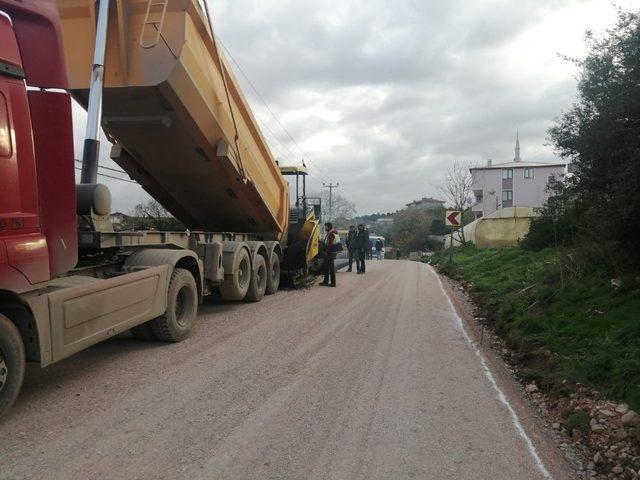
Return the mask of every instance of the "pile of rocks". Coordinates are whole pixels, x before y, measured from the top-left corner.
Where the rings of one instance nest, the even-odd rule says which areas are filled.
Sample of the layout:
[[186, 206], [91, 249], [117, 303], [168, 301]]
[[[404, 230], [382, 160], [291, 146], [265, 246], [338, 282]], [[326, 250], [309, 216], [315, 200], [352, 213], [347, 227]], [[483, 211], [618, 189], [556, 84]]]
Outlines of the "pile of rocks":
[[550, 399], [539, 391], [534, 383], [525, 386], [525, 391], [541, 413], [551, 421], [552, 428], [558, 432], [561, 438], [561, 446], [565, 454], [569, 449], [583, 453], [581, 457], [585, 460], [582, 465], [580, 477], [590, 479], [640, 479], [640, 416], [625, 404], [619, 404], [599, 398], [598, 393], [587, 389], [581, 385], [577, 385], [575, 392], [566, 397], [558, 399]]

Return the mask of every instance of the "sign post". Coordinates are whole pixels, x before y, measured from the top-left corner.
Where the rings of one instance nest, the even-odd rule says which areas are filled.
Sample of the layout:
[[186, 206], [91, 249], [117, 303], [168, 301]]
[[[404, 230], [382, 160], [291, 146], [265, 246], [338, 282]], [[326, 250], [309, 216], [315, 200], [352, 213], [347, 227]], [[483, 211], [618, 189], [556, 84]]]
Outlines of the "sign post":
[[455, 210], [447, 210], [445, 214], [445, 225], [451, 226], [451, 237], [449, 251], [449, 264], [453, 263], [452, 262], [453, 242], [453, 234], [456, 228], [461, 226], [461, 218], [462, 212]]

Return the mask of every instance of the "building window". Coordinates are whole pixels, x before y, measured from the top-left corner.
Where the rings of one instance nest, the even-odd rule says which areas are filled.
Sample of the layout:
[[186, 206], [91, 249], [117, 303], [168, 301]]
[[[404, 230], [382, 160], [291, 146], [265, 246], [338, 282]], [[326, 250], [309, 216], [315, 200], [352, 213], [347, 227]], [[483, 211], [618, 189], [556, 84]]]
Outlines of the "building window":
[[513, 177], [513, 169], [503, 169], [502, 172], [502, 179], [512, 179]]
[[511, 190], [503, 190], [502, 193], [502, 201], [505, 202], [513, 201], [513, 191]]
[[549, 175], [548, 178], [547, 182], [550, 186], [551, 185], [556, 181], [555, 175]]
[[524, 178], [527, 179], [533, 179], [534, 177], [534, 169], [532, 168], [525, 168], [524, 171]]

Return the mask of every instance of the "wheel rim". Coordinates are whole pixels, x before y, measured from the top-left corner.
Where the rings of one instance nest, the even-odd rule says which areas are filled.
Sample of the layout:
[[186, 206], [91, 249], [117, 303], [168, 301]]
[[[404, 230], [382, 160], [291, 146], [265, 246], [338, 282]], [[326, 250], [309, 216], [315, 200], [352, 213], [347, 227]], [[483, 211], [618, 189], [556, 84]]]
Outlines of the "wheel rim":
[[278, 279], [279, 275], [279, 264], [275, 263], [277, 262], [275, 260], [271, 265], [271, 278], [272, 282], [276, 281]]
[[189, 320], [191, 316], [192, 304], [192, 299], [190, 294], [190, 290], [187, 286], [183, 286], [179, 291], [176, 297], [175, 306], [175, 315], [176, 321], [181, 327], [185, 327], [189, 324]]
[[2, 391], [6, 383], [9, 372], [7, 364], [5, 360], [4, 352], [0, 348], [0, 391]]
[[250, 268], [248, 264], [248, 259], [243, 259], [240, 264], [238, 271], [238, 281], [240, 286], [243, 287], [248, 284], [250, 276]]

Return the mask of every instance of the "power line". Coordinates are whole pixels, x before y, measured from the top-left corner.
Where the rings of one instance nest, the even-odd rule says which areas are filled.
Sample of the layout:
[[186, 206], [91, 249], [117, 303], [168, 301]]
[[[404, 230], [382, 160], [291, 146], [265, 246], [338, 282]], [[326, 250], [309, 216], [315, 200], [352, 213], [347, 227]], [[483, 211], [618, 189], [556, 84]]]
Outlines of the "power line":
[[[265, 128], [272, 136], [289, 154], [295, 161], [296, 159], [296, 155], [281, 141], [277, 138], [277, 136], [265, 122], [254, 112], [254, 114], [256, 118]], [[275, 149], [276, 145], [273, 145], [274, 150]], [[282, 153], [281, 150], [280, 153]]]
[[[290, 136], [286, 130], [270, 108], [264, 99], [259, 93], [238, 62], [233, 56], [230, 51], [222, 41], [219, 36], [215, 35], [219, 43], [227, 53], [242, 75], [247, 81], [255, 93], [278, 123], [289, 136]], [[255, 112], [253, 112], [258, 121], [271, 133], [273, 137], [291, 156], [295, 161], [297, 156], [290, 150], [286, 144], [279, 139], [277, 135], [259, 115]]]
[[254, 92], [274, 118], [279, 125], [289, 138], [300, 150], [302, 154], [306, 156], [306, 154], [297, 143], [272, 110], [244, 71], [237, 60], [235, 58], [218, 35], [215, 35], [218, 39], [219, 42], [227, 53], [240, 72], [247, 81]]
[[[257, 90], [240, 65], [235, 59], [228, 48], [224, 44], [219, 36], [215, 35], [208, 5], [206, 0], [204, 0], [204, 8], [208, 22], [210, 32], [213, 38], [214, 44], [215, 45], [217, 41], [227, 53], [256, 94], [278, 122], [280, 123]], [[291, 151], [278, 137], [270, 128], [258, 115], [254, 113], [256, 117], [268, 131], [272, 134], [274, 139], [281, 144], [284, 149], [290, 153], [295, 162], [296, 156]], [[224, 73], [222, 70], [222, 64], [220, 64], [222, 76], [224, 81]], [[232, 112], [231, 111], [233, 117], [233, 110]], [[230, 109], [231, 105], [229, 105]]]
[[[246, 80], [253, 91], [289, 138], [293, 143], [307, 159], [311, 159], [309, 155], [303, 150], [266, 102], [255, 86], [231, 52], [221, 39], [219, 35], [214, 34], [220, 44], [229, 56], [232, 61], [236, 66], [241, 74]], [[326, 176], [327, 174], [322, 169], [317, 166], [313, 166]], [[293, 154], [285, 145], [285, 147], [288, 151]], [[267, 125], [263, 122], [262, 122], [265, 126]]]
[[295, 154], [280, 140], [279, 140], [277, 136], [269, 126], [256, 114], [256, 117], [263, 127], [270, 133], [272, 138], [281, 146], [288, 155], [290, 157], [294, 159], [292, 160], [297, 160], [297, 158]]
[[99, 168], [110, 171], [123, 174], [128, 175], [125, 171], [118, 169], [108, 167], [104, 166], [99, 166]]
[[[138, 183], [132, 180], [120, 178], [115, 176], [110, 175], [101, 173], [99, 173], [96, 175], [112, 179], [118, 180], [123, 182], [132, 183], [138, 185]], [[75, 167], [76, 170], [81, 171], [83, 170], [79, 167]]]
[[[127, 174], [125, 171], [118, 169], [108, 167], [99, 165], [98, 168], [102, 168], [102, 169], [114, 172], [123, 174]], [[77, 159], [76, 158], [75, 162], [81, 164], [82, 164], [82, 161]]]

